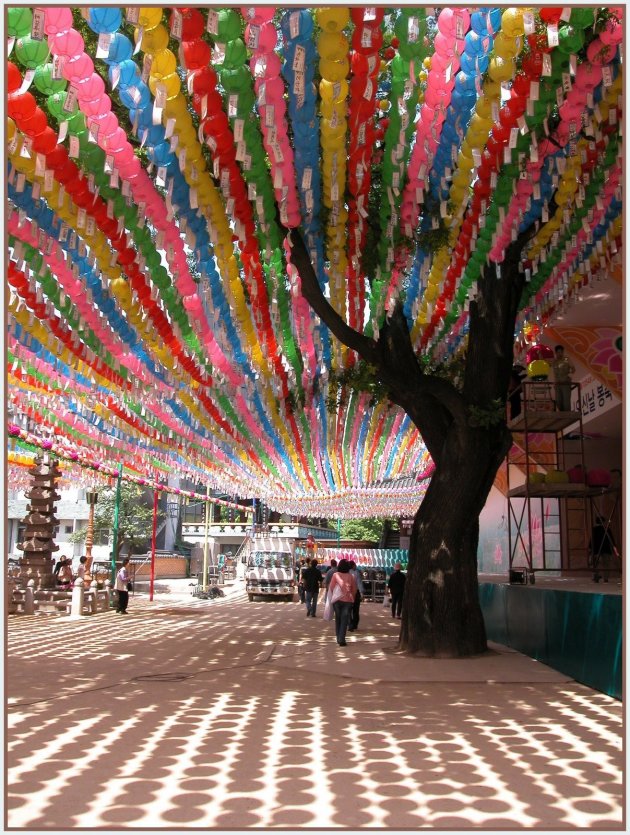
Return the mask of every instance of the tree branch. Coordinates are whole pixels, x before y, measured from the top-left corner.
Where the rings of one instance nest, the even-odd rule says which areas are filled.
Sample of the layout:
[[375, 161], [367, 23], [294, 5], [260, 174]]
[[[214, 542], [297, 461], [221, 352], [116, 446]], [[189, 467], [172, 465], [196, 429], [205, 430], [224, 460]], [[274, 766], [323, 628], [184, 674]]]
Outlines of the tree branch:
[[374, 341], [352, 329], [330, 304], [325, 297], [319, 285], [310, 257], [300, 233], [295, 229], [290, 229], [287, 235], [291, 256], [291, 261], [298, 271], [301, 281], [302, 294], [314, 311], [341, 343], [354, 350], [367, 361], [373, 364], [378, 362], [377, 345]]

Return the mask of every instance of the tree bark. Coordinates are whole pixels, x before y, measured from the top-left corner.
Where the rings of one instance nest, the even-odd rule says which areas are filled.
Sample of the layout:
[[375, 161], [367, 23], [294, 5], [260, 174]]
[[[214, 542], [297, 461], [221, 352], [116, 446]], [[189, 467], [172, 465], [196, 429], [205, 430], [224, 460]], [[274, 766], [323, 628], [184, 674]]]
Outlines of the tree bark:
[[479, 280], [476, 299], [471, 303], [467, 359], [462, 392], [445, 379], [424, 374], [413, 348], [401, 303], [396, 305], [376, 341], [354, 331], [333, 309], [321, 291], [307, 251], [297, 230], [290, 230], [291, 260], [301, 276], [302, 294], [333, 334], [375, 368], [376, 377], [386, 386], [390, 400], [405, 410], [420, 432], [436, 467], [426, 494], [416, 514], [412, 530], [399, 645], [399, 649], [408, 653], [441, 657], [462, 657], [482, 653], [487, 649], [485, 629], [478, 595], [477, 558], [479, 519], [499, 467], [511, 445], [511, 436], [505, 421], [505, 404], [513, 357], [514, 325], [525, 278], [519, 270], [520, 253], [533, 231], [528, 229], [509, 247], [500, 269], [489, 263]]

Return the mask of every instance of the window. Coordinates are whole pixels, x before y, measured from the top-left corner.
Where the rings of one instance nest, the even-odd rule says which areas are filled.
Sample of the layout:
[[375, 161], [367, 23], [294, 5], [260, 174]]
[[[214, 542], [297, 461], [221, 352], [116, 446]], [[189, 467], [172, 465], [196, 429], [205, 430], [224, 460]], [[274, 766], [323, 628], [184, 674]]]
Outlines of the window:
[[193, 505], [184, 506], [183, 511], [183, 523], [203, 524], [205, 519], [205, 507], [203, 502], [200, 502]]
[[73, 532], [73, 526], [71, 525], [65, 525], [64, 528], [64, 533], [67, 534], [72, 534]]
[[93, 545], [109, 545], [110, 535], [109, 529], [103, 528], [104, 529], [99, 529], [94, 532], [94, 536]]

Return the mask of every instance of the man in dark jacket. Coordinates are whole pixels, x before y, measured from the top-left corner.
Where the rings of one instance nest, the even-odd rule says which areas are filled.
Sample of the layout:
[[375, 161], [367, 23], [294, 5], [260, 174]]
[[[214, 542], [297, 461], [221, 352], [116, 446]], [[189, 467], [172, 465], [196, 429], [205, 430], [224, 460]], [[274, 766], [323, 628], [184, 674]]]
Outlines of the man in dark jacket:
[[319, 590], [322, 584], [322, 576], [317, 566], [318, 564], [316, 559], [312, 559], [310, 563], [310, 567], [303, 569], [301, 573], [301, 578], [304, 588], [307, 612], [307, 616], [316, 617], [316, 609]]
[[393, 572], [388, 581], [388, 587], [391, 597], [392, 617], [400, 619], [401, 617], [402, 605], [406, 576], [401, 570], [401, 563], [395, 563]]

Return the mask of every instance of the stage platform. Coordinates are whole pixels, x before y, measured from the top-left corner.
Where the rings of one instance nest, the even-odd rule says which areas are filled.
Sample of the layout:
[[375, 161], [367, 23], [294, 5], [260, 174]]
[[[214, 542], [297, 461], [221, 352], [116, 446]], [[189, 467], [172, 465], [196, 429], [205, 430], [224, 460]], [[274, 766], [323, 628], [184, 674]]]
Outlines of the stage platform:
[[597, 690], [618, 699], [622, 699], [622, 664], [623, 586], [618, 574], [612, 575], [608, 583], [593, 581], [592, 576], [546, 576], [542, 573], [536, 573], [534, 585], [510, 584], [506, 575], [479, 575], [480, 597], [488, 639], [515, 649]]

